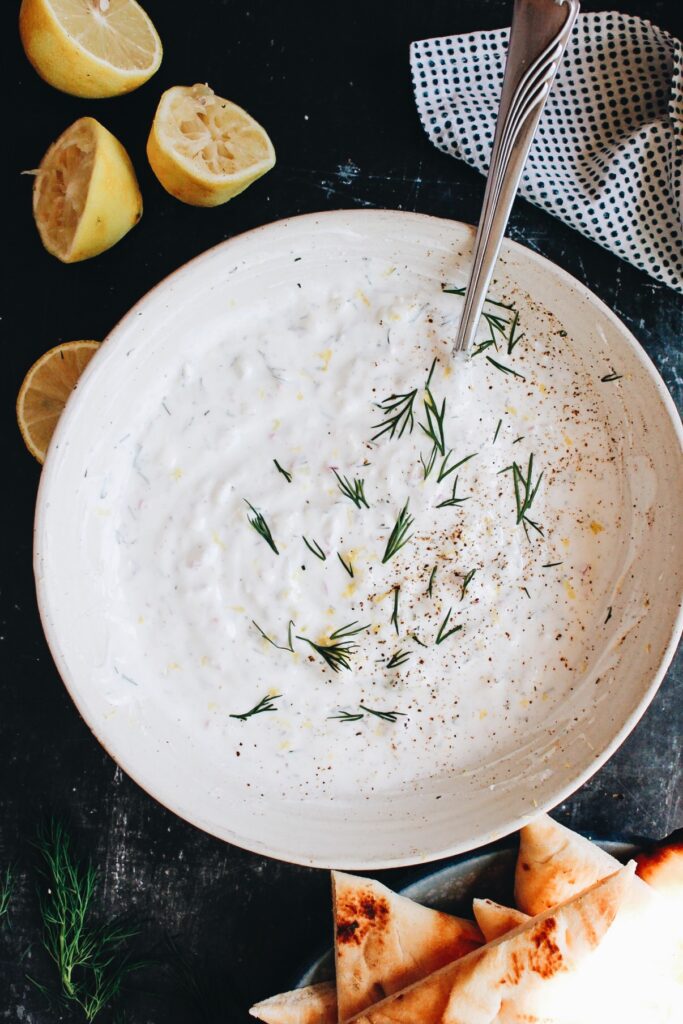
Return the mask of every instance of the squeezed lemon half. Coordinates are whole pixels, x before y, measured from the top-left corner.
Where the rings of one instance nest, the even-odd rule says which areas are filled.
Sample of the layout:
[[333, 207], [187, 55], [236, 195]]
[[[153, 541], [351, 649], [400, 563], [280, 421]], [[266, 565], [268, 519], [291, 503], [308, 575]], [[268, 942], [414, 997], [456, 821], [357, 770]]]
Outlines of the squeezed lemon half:
[[20, 11], [20, 34], [27, 57], [40, 76], [51, 85], [72, 95], [93, 98], [109, 97], [129, 92], [146, 82], [158, 70], [162, 57], [162, 45], [154, 26], [144, 10], [133, 0], [23, 0]]
[[36, 174], [33, 192], [33, 208], [35, 221], [45, 248], [66, 264], [92, 257], [111, 247], [137, 223], [142, 214], [142, 199], [134, 171], [127, 153], [118, 140], [94, 118], [84, 117], [72, 124], [47, 151]]
[[159, 103], [147, 144], [147, 153], [152, 169], [164, 188], [173, 196], [188, 204], [209, 207], [222, 204], [241, 192], [271, 168], [275, 162], [275, 150], [264, 128], [239, 106], [218, 96], [207, 85], [197, 84], [189, 87], [176, 86], [164, 92]]
[[87, 340], [64, 343], [52, 348], [33, 364], [26, 375], [20, 389], [16, 405], [17, 422], [26, 446], [34, 457], [42, 464], [55, 428], [68, 398], [85, 367], [99, 347], [99, 342]]

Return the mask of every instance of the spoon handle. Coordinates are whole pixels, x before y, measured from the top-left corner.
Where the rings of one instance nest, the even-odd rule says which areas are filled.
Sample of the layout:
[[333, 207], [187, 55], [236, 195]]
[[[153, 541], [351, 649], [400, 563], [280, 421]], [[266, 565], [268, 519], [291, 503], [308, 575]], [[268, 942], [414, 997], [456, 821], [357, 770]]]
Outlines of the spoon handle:
[[466, 292], [463, 314], [453, 351], [467, 351], [473, 341], [499, 250], [531, 143], [579, 10], [579, 0], [515, 0], [502, 92], [482, 210], [475, 241], [472, 267]]

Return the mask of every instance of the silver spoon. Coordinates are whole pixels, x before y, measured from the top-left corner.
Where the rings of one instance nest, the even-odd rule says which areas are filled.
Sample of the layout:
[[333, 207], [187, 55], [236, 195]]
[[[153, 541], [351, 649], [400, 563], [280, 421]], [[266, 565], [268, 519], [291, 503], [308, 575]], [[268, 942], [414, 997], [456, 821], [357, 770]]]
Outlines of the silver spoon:
[[474, 339], [485, 298], [530, 146], [580, 7], [578, 0], [514, 0], [513, 18], [499, 110], [482, 210], [474, 246], [473, 263], [466, 292], [463, 314], [453, 352], [467, 351]]

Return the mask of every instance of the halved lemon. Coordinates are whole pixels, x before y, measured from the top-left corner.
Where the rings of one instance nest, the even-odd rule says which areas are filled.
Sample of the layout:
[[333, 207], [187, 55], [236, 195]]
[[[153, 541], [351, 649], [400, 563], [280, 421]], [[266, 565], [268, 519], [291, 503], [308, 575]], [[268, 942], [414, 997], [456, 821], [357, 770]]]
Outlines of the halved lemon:
[[157, 109], [147, 144], [147, 153], [152, 169], [163, 186], [170, 194], [188, 204], [209, 207], [222, 204], [244, 190], [275, 164], [275, 150], [264, 128], [239, 106], [218, 96], [206, 85], [198, 84], [189, 87], [176, 86], [163, 93]]
[[142, 199], [135, 174], [127, 153], [118, 140], [94, 118], [84, 117], [72, 124], [47, 151], [36, 175], [33, 192], [33, 209], [35, 221], [45, 248], [65, 263], [72, 263], [92, 257], [111, 247], [138, 222], [142, 214]]
[[17, 422], [26, 446], [34, 457], [42, 464], [55, 428], [67, 401], [85, 367], [99, 347], [100, 342], [89, 340], [66, 342], [49, 350], [32, 365], [25, 377], [20, 389], [16, 405]]
[[23, 0], [20, 11], [20, 34], [27, 57], [40, 76], [51, 85], [72, 95], [93, 98], [109, 97], [129, 92], [146, 82], [158, 69], [162, 58], [162, 45], [154, 26], [144, 10], [133, 0]]

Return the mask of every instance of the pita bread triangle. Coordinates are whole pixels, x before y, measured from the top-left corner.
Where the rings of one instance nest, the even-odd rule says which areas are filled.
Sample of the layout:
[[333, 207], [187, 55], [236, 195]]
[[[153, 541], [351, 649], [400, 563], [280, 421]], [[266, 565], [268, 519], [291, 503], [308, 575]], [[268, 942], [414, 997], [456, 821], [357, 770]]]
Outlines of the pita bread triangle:
[[334, 871], [332, 877], [335, 926], [335, 963], [339, 1020], [344, 1021], [381, 999], [409, 985], [482, 945], [481, 933], [474, 923], [423, 906], [393, 892], [377, 881]]
[[556, 977], [574, 970], [599, 944], [611, 925], [633, 877], [634, 866], [632, 862], [574, 899], [524, 923], [510, 932], [372, 1007], [353, 1019], [355, 1024], [492, 1024], [515, 1019], [504, 1005], [534, 989], [541, 989]]
[[[378, 882], [337, 872], [333, 874], [333, 901], [337, 982], [325, 982], [278, 994], [256, 1004], [249, 1011], [251, 1015], [269, 1024], [333, 1024], [360, 1011], [379, 999], [421, 978], [454, 959], [482, 945], [482, 935], [474, 923], [424, 907], [396, 894]], [[337, 990], [342, 994], [338, 1009]]]
[[528, 914], [536, 915], [571, 898], [601, 879], [615, 872], [621, 866], [617, 860], [588, 840], [555, 821], [547, 815], [542, 815], [520, 830], [520, 845], [515, 874], [515, 901], [518, 908]]
[[255, 1004], [249, 1011], [250, 1015], [269, 1024], [337, 1024], [337, 1009], [336, 988], [333, 982], [323, 982], [279, 994]]
[[504, 906], [488, 899], [473, 899], [473, 910], [475, 919], [487, 943], [496, 939], [530, 920], [529, 916], [516, 909]]

